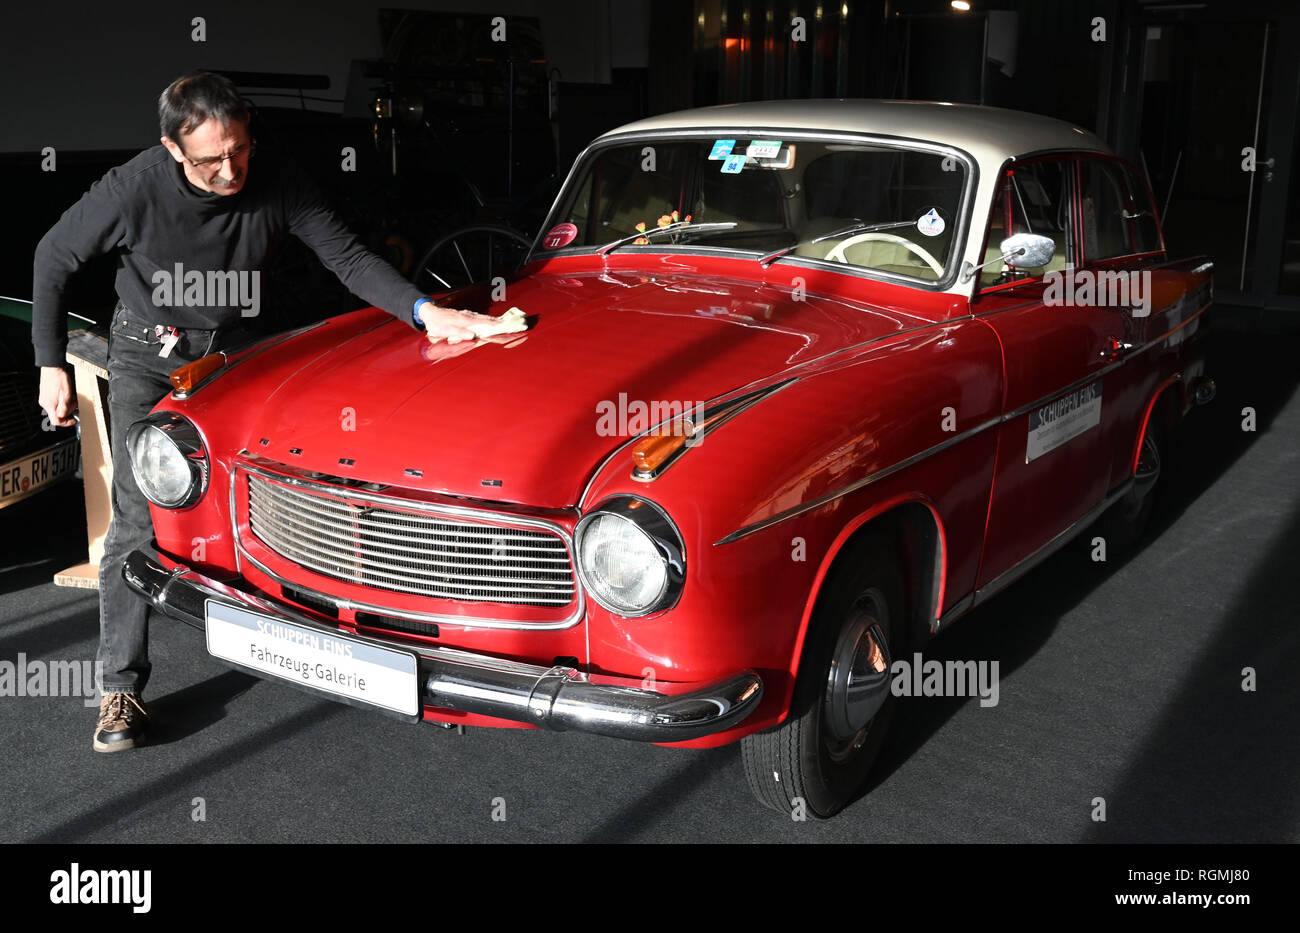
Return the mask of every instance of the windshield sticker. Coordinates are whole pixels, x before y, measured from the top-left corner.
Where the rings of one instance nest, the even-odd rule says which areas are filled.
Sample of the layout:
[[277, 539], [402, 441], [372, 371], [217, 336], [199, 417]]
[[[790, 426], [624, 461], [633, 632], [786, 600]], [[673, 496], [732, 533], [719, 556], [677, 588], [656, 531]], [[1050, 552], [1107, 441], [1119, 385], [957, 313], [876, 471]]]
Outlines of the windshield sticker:
[[728, 156], [721, 166], [721, 173], [735, 174], [740, 173], [743, 169], [746, 160], [746, 156], [742, 154], [738, 155], [733, 154]]
[[936, 208], [932, 208], [917, 220], [916, 227], [923, 235], [933, 237], [943, 233], [946, 226], [945, 222], [938, 212]]
[[746, 152], [747, 156], [754, 159], [775, 159], [779, 154], [782, 142], [778, 140], [754, 140], [749, 143]]
[[1099, 425], [1102, 400], [1102, 387], [1099, 381], [1085, 386], [1076, 391], [1029, 412], [1026, 451], [1026, 464], [1074, 438]]
[[556, 249], [568, 245], [576, 238], [578, 231], [576, 225], [567, 222], [558, 224], [548, 231], [542, 241], [542, 246], [547, 249]]
[[730, 156], [736, 141], [735, 139], [719, 139], [714, 142], [713, 147], [708, 157], [709, 160], [725, 160]]

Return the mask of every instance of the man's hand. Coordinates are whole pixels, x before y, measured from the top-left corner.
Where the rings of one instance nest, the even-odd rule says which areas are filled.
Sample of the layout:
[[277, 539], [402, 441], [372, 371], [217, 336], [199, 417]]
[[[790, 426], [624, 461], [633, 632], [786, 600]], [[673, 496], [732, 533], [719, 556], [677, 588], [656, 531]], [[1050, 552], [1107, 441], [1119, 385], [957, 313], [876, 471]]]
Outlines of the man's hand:
[[68, 372], [61, 367], [43, 366], [41, 372], [38, 402], [47, 413], [52, 424], [61, 427], [71, 426], [76, 423], [71, 416], [77, 409], [77, 401]]
[[467, 325], [476, 322], [492, 322], [492, 316], [464, 310], [445, 308], [434, 305], [431, 300], [419, 304], [417, 311], [418, 318], [431, 342], [436, 343], [445, 338], [450, 345], [463, 341], [472, 341], [476, 339], [475, 333]]

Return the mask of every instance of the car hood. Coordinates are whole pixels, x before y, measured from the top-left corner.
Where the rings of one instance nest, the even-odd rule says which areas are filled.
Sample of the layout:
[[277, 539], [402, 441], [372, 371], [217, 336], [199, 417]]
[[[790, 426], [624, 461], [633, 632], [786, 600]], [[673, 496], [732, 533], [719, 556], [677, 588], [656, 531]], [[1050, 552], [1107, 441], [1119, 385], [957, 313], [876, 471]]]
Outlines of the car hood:
[[[570, 275], [537, 274], [511, 284], [507, 302], [493, 307], [519, 306], [531, 319], [527, 334], [455, 346], [435, 345], [403, 323], [375, 311], [358, 313], [351, 334], [296, 367], [271, 390], [247, 437], [246, 448], [304, 469], [455, 495], [548, 507], [574, 506], [593, 470], [608, 453], [645, 428], [651, 405], [667, 412], [689, 407], [847, 347], [918, 325], [919, 320], [898, 312], [736, 279], [604, 272]], [[463, 296], [458, 305], [486, 309], [484, 303]]]

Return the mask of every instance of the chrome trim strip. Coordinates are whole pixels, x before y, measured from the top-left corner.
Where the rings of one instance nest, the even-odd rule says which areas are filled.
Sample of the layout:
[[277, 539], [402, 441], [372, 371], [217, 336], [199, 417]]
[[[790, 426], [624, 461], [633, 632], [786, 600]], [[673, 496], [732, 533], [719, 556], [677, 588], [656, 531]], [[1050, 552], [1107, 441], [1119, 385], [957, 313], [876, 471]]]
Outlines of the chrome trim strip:
[[[718, 419], [704, 426], [697, 432], [690, 433], [688, 442], [684, 443], [653, 470], [643, 474], [634, 466], [630, 477], [635, 481], [645, 483], [653, 482], [683, 456], [687, 449], [697, 446], [702, 439], [741, 413], [797, 381], [797, 377], [791, 377], [779, 383], [758, 389], [747, 395], [742, 395], [726, 402], [713, 405], [705, 404], [698, 415], [699, 422], [704, 423], [719, 412], [725, 412]], [[683, 412], [681, 420], [693, 425], [697, 422], [694, 408], [689, 417]], [[638, 439], [643, 440], [651, 435], [647, 434]]]
[[[763, 376], [741, 386], [706, 401], [706, 407], [720, 407], [751, 391], [758, 392], [773, 380], [792, 383], [801, 380], [802, 376], [788, 374], [809, 368], [838, 355], [847, 354], [889, 339], [949, 325], [965, 317], [932, 322], [927, 322], [917, 326], [870, 338], [857, 344], [831, 350], [822, 355], [798, 364], [782, 374]], [[579, 509], [586, 498], [596, 480], [614, 458], [631, 445], [647, 436], [655, 430], [671, 422], [672, 418], [668, 418], [650, 427], [644, 432], [629, 439], [615, 448], [602, 459], [590, 475], [578, 499]]]
[[969, 593], [947, 610], [939, 620], [931, 620], [930, 630], [932, 635], [944, 629], [970, 609], [974, 600], [974, 593]]
[[1000, 423], [1002, 419], [997, 416], [977, 426], [918, 453], [906, 458], [843, 487], [829, 492], [763, 520], [741, 528], [713, 543], [716, 546], [730, 543], [847, 495], [944, 450]]
[[[235, 568], [237, 573], [243, 576], [243, 569], [241, 561], [241, 550], [238, 529], [238, 523], [236, 495], [235, 471], [233, 467], [227, 473], [228, 485], [229, 511], [231, 538], [235, 559]], [[247, 449], [243, 449], [237, 454], [237, 458], [243, 458], [249, 456]]]
[[1015, 409], [1005, 414], [1001, 418], [1002, 422], [1011, 421], [1056, 398], [1102, 378], [1107, 374], [1123, 365], [1134, 352], [1130, 350], [1124, 357], [1093, 371], [1087, 375]]
[[475, 628], [513, 629], [526, 631], [563, 629], [572, 627], [585, 617], [585, 589], [578, 580], [575, 548], [571, 537], [561, 525], [541, 519], [461, 506], [441, 505], [352, 490], [276, 472], [244, 462], [236, 462], [231, 472], [232, 520], [235, 515], [234, 493], [239, 471], [246, 471], [272, 480], [307, 489], [317, 489], [327, 494], [369, 501], [392, 503], [410, 511], [450, 514], [473, 520], [487, 517], [504, 523], [535, 527], [556, 535], [563, 541], [574, 573], [574, 610], [561, 620], [553, 622], [530, 622], [490, 617], [469, 617], [417, 612], [355, 601], [328, 595], [277, 574], [249, 553], [235, 526], [235, 551], [260, 571], [278, 583], [308, 594], [340, 609], [367, 612], [420, 622]]
[[1057, 535], [985, 585], [975, 591], [973, 606], [978, 606], [1014, 582], [1049, 557], [1094, 522], [1112, 505], [1129, 492], [1135, 481], [1130, 478], [1096, 506]]
[[294, 474], [301, 472], [284, 464], [283, 472], [260, 466], [245, 459], [234, 464], [234, 471], [244, 470], [274, 481], [343, 498], [361, 499], [368, 502], [388, 504], [407, 511], [439, 513], [474, 519], [489, 518], [507, 524], [519, 524], [533, 526], [565, 536], [563, 527], [548, 520], [491, 509], [440, 503], [432, 503], [421, 500], [397, 497], [378, 492], [364, 491], [317, 480], [310, 480]]
[[931, 635], [946, 628], [959, 618], [994, 596], [1026, 574], [1053, 554], [1096, 521], [1104, 512], [1132, 488], [1134, 480], [1130, 478], [1096, 506], [1053, 538], [981, 588], [967, 594], [944, 613], [938, 624], [931, 626]]
[[1211, 306], [1208, 302], [1196, 312], [1171, 330], [1126, 353], [1124, 357], [1097, 370], [1086, 376], [999, 417], [992, 419], [970, 430], [922, 451], [853, 483], [787, 510], [772, 517], [737, 530], [715, 542], [714, 546], [730, 543], [853, 492], [877, 480], [896, 472], [990, 427], [1014, 420], [1046, 402], [1096, 380], [1130, 361], [1168, 338], [1172, 333], [1188, 324]]
[[232, 362], [225, 351], [219, 351], [227, 360], [222, 366], [199, 382], [190, 392], [179, 396], [174, 389], [171, 397], [178, 400], [188, 399], [212, 382], [256, 356], [295, 337], [308, 332], [326, 323], [326, 321], [318, 321], [289, 332], [271, 337], [250, 348]]
[[[463, 617], [417, 612], [344, 599], [326, 594], [281, 576], [267, 567], [247, 552], [240, 543], [239, 548], [245, 559], [261, 572], [283, 586], [304, 593], [342, 610], [365, 612], [418, 622], [437, 624], [441, 626], [458, 626], [466, 628], [511, 629], [533, 631], [569, 629], [584, 616], [580, 611], [575, 617], [556, 622], [523, 623], [516, 620], [470, 619]], [[579, 585], [579, 605], [583, 603], [583, 588]]]

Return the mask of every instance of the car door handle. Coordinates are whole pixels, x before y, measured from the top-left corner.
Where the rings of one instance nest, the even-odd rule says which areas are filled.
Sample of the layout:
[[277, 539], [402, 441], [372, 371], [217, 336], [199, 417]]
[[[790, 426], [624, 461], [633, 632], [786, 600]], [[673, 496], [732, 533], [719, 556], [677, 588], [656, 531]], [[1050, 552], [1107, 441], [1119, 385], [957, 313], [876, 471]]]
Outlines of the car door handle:
[[1100, 351], [1099, 356], [1105, 359], [1114, 359], [1133, 347], [1132, 343], [1122, 341], [1114, 337], [1108, 337], [1106, 349]]

